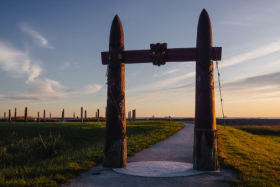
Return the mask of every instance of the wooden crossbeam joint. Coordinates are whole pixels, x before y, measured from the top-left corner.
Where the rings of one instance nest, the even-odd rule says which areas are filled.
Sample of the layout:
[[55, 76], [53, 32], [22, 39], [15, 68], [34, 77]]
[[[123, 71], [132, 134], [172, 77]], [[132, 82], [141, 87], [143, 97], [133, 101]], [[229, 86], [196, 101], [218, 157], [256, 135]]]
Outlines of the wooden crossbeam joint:
[[[121, 59], [119, 59], [120, 61], [126, 63], [124, 64], [145, 63], [149, 63], [153, 62], [154, 65], [162, 65], [166, 64], [163, 62], [182, 62], [193, 61], [197, 61], [197, 48], [175, 48], [167, 49], [167, 43], [166, 46], [166, 56], [163, 58], [153, 60], [154, 57], [151, 54], [151, 50], [132, 50], [124, 51], [119, 54], [111, 54], [111, 56], [109, 52], [101, 52], [102, 64], [107, 66], [109, 61], [113, 56], [118, 59], [120, 55], [121, 54]], [[222, 47], [212, 47], [211, 58], [214, 61], [220, 61], [222, 57]]]
[[150, 44], [150, 48], [151, 52], [150, 53], [153, 64], [154, 65], [161, 66], [159, 65], [164, 65], [166, 64], [166, 60], [168, 57], [167, 47], [167, 43], [157, 43], [155, 44]]

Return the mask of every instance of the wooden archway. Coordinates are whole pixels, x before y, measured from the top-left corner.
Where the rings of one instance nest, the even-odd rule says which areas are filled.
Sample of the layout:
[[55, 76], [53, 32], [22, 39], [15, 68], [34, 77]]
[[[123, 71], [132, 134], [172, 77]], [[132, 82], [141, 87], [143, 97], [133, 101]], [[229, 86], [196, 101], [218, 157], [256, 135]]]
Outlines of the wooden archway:
[[149, 63], [153, 62], [154, 65], [163, 65], [167, 62], [173, 62], [196, 61], [196, 75], [195, 120], [194, 141], [193, 164], [194, 169], [208, 171], [218, 170], [217, 139], [215, 107], [214, 74], [213, 60], [221, 60], [222, 47], [213, 47], [212, 42], [212, 30], [210, 18], [206, 10], [204, 8], [200, 15], [197, 30], [197, 42], [195, 48], [183, 48], [167, 49], [167, 44], [151, 44], [151, 50], [138, 50], [124, 51], [124, 36], [122, 24], [120, 18], [116, 14], [111, 26], [109, 46], [109, 51], [101, 53], [103, 65], [108, 65], [107, 75], [108, 79], [106, 122], [106, 137], [103, 166], [117, 168], [126, 166], [127, 158], [126, 114], [125, 109], [125, 64], [142, 63]]

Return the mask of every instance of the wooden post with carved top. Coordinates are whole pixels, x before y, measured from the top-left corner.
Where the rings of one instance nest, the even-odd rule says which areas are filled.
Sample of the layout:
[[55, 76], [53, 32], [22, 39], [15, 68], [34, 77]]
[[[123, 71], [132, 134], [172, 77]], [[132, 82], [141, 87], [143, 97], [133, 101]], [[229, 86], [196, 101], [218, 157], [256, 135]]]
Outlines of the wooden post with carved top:
[[106, 121], [106, 139], [105, 144], [103, 166], [106, 167], [112, 167], [117, 168], [126, 167], [127, 159], [127, 139], [126, 130], [125, 97], [125, 68], [123, 56], [124, 46], [124, 36], [122, 24], [120, 19], [117, 14], [113, 20], [110, 33], [109, 50], [108, 76], [107, 100]]
[[205, 8], [201, 13], [198, 24], [197, 35], [197, 48], [198, 58], [196, 62], [196, 84], [195, 107], [195, 118], [194, 141], [193, 164], [193, 168], [197, 170], [210, 171], [218, 169], [217, 139], [216, 123], [215, 106], [214, 78], [214, 69], [213, 62], [211, 54], [212, 46], [212, 33], [211, 22], [208, 14]]

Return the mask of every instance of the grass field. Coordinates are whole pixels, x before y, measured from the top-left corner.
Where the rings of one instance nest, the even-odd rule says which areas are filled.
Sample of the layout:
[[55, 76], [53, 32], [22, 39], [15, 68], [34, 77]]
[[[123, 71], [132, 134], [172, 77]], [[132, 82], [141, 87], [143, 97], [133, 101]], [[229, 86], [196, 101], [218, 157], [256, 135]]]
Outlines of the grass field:
[[227, 167], [233, 169], [237, 171], [239, 175], [239, 180], [234, 181], [234, 185], [239, 186], [257, 186], [261, 187], [270, 186], [280, 186], [280, 126], [245, 126], [227, 127], [218, 126], [219, 134], [219, 155], [221, 159], [221, 163]]
[[[68, 182], [79, 174], [82, 170], [86, 170], [95, 165], [102, 163], [104, 136], [105, 138], [105, 123], [75, 123], [0, 123], [0, 186], [13, 186], [17, 187], [22, 186], [57, 186], [60, 184]], [[165, 139], [169, 136], [175, 133], [184, 127], [183, 124], [174, 122], [156, 121], [144, 121], [140, 122], [127, 123], [128, 147], [128, 155], [132, 155], [150, 146], [155, 143]]]

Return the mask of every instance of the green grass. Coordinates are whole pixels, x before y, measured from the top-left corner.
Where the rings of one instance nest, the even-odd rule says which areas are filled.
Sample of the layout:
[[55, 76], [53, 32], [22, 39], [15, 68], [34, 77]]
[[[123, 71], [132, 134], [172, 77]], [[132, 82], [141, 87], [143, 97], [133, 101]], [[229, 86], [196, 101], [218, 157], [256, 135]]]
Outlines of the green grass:
[[280, 144], [280, 125], [276, 125], [264, 126], [265, 125], [260, 126], [254, 125], [255, 126], [249, 125], [245, 125], [247, 126], [236, 126], [236, 128], [240, 129], [253, 134], [260, 135], [263, 137], [268, 137], [266, 138], [272, 139], [279, 142]]
[[219, 137], [218, 141], [219, 145], [219, 153], [221, 164], [229, 168], [236, 170], [239, 174], [239, 178], [235, 181], [234, 180], [234, 185], [239, 186], [258, 186], [262, 187], [267, 186], [280, 186], [280, 145], [279, 138], [280, 134], [279, 127], [275, 126], [240, 126], [236, 128], [232, 127], [226, 127], [218, 126], [219, 133]]
[[[57, 186], [60, 184], [65, 183], [78, 176], [81, 171], [86, 170], [95, 165], [102, 163], [103, 151], [103, 146], [105, 134], [105, 123], [72, 123], [0, 123], [0, 186], [39, 186]], [[144, 121], [140, 122], [127, 123], [128, 147], [128, 155], [133, 155], [137, 152], [149, 147], [153, 144], [162, 140], [175, 133], [184, 127], [182, 124], [174, 122], [158, 121]]]

